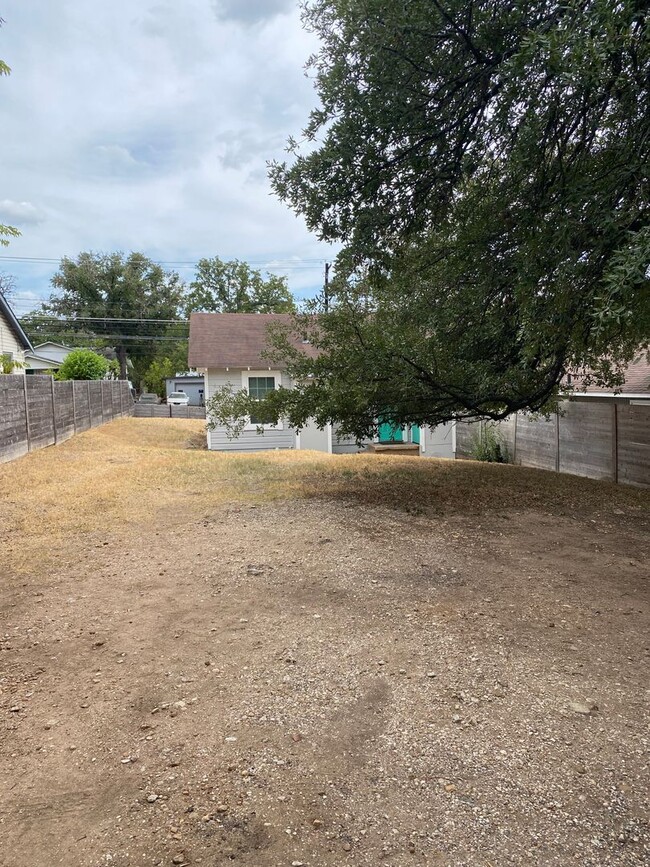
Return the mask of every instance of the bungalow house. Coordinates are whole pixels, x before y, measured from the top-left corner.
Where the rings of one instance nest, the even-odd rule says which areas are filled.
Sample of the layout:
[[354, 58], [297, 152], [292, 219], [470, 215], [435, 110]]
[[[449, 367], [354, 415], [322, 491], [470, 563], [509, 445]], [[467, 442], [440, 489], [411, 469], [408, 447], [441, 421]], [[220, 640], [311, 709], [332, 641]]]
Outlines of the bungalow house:
[[[245, 389], [252, 395], [263, 396], [270, 390], [282, 387], [292, 388], [292, 381], [281, 365], [272, 366], [262, 355], [267, 345], [268, 326], [273, 322], [290, 322], [290, 316], [283, 314], [241, 314], [193, 313], [190, 319], [189, 365], [204, 371], [206, 403], [217, 390], [226, 385]], [[323, 431], [311, 423], [298, 432], [281, 420], [277, 425], [263, 424], [263, 434], [258, 433], [259, 425], [252, 418], [238, 437], [230, 439], [225, 428], [219, 427], [208, 432], [208, 448], [214, 450], [252, 451], [276, 449], [310, 449], [337, 454], [358, 452], [360, 448], [353, 439], [339, 437], [334, 426], [328, 424]], [[377, 439], [408, 444], [418, 453], [430, 456], [454, 458], [455, 449], [455, 426], [450, 424], [434, 428], [395, 428], [381, 424]], [[300, 349], [312, 357], [316, 351], [310, 344], [301, 344]]]
[[0, 357], [13, 366], [13, 372], [18, 373], [22, 372], [25, 358], [25, 353], [33, 351], [32, 345], [5, 297], [0, 292]]
[[47, 341], [35, 346], [33, 351], [26, 353], [25, 360], [25, 370], [26, 374], [37, 374], [56, 373], [63, 361], [73, 349], [53, 341]]

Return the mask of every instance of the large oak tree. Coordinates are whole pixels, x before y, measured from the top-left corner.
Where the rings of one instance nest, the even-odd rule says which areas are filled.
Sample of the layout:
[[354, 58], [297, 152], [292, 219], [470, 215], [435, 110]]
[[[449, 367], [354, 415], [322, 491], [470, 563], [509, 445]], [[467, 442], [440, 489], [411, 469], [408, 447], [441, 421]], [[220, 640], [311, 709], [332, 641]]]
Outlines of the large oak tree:
[[274, 343], [300, 382], [295, 392], [272, 394], [275, 409], [297, 424], [310, 414], [361, 435], [370, 431], [378, 415], [388, 411], [396, 420], [434, 424], [455, 417], [502, 417], [518, 409], [538, 410], [550, 405], [565, 370], [586, 367], [601, 385], [616, 385], [622, 365], [647, 341], [650, 329], [649, 261], [650, 71], [646, 3], [639, 0], [408, 0], [312, 0], [304, 6], [305, 23], [319, 35], [322, 47], [311, 62], [320, 103], [288, 161], [271, 166], [273, 188], [323, 239], [342, 243], [336, 302], [328, 314], [298, 324], [323, 351], [317, 360], [304, 360], [279, 336]]

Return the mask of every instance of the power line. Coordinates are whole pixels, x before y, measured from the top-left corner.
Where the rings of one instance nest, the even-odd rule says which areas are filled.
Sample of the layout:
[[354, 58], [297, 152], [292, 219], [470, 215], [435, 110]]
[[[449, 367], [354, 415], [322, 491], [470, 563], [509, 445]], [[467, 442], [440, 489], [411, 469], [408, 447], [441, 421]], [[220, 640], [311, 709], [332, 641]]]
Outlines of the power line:
[[[298, 260], [292, 259], [247, 259], [235, 260], [247, 264], [270, 268], [286, 269], [301, 268], [307, 268], [312, 269], [323, 264], [325, 260], [321, 258], [307, 258]], [[13, 262], [17, 263], [24, 262], [42, 264], [60, 264], [62, 258], [45, 257], [0, 255], [0, 261]], [[197, 267], [199, 261], [189, 260], [151, 260], [157, 265], [173, 267]]]
[[49, 337], [50, 338], [54, 337], [70, 339], [73, 338], [85, 342], [90, 342], [99, 340], [108, 341], [123, 341], [127, 340], [136, 341], [147, 340], [152, 341], [156, 340], [170, 342], [179, 342], [188, 340], [187, 336], [162, 336], [140, 335], [126, 335], [109, 333], [104, 335], [100, 334], [85, 334], [82, 332], [70, 332], [54, 331], [52, 332], [42, 331], [32, 333], [33, 338]]
[[82, 316], [66, 317], [59, 317], [49, 314], [38, 314], [32, 318], [32, 322], [36, 319], [66, 323], [73, 322], [127, 322], [150, 323], [165, 323], [189, 325], [189, 320], [185, 319], [159, 319], [143, 317], [86, 317]]

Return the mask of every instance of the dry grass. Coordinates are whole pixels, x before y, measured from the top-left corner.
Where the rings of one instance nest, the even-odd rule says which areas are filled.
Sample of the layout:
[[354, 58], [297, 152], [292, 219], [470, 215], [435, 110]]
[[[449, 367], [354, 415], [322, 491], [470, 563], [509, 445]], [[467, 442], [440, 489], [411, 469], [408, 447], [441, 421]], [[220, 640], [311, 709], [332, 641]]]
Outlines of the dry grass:
[[289, 451], [246, 454], [214, 453], [200, 448], [203, 425], [201, 421], [149, 419], [123, 419], [80, 435], [55, 448], [45, 449], [0, 468], [0, 525], [9, 566], [20, 572], [38, 562], [43, 565], [73, 533], [144, 533], [162, 514], [168, 524], [187, 521], [225, 503], [257, 503], [276, 499], [311, 498], [345, 499], [363, 504], [379, 504], [417, 514], [472, 513], [540, 508], [555, 513], [595, 513], [620, 507], [637, 514], [647, 506], [647, 491], [533, 470], [497, 465], [378, 455], [330, 456], [312, 452]]

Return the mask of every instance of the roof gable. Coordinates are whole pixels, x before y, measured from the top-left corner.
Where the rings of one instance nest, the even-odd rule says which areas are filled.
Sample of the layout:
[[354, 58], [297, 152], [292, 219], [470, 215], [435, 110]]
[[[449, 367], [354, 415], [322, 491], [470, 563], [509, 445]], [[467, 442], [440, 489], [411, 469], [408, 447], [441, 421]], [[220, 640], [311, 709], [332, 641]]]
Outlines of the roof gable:
[[32, 345], [27, 335], [20, 324], [9, 304], [0, 292], [0, 314], [5, 320], [12, 331], [25, 350], [33, 350]]
[[[218, 313], [193, 313], [190, 317], [189, 361], [190, 367], [211, 368], [264, 368], [269, 366], [268, 360], [263, 358], [263, 353], [268, 347], [268, 328], [273, 323], [289, 324], [292, 320], [292, 314]], [[316, 355], [316, 350], [309, 344], [300, 344], [300, 348], [312, 357]]]

